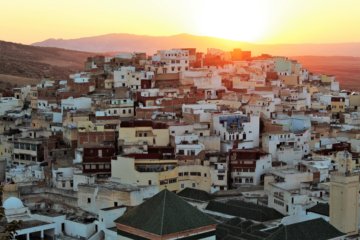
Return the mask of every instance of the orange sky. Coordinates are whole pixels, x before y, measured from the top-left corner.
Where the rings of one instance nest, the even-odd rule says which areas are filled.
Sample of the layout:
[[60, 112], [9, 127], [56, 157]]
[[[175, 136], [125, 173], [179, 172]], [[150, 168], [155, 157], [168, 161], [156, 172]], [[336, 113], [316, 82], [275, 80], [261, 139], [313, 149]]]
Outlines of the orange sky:
[[75, 38], [113, 33], [127, 33], [151, 35], [170, 35], [182, 33], [211, 36], [258, 43], [322, 43], [345, 42], [360, 42], [360, 0], [200, 0], [58, 0], [14, 0], [8, 1], [2, 0], [0, 7], [0, 40], [19, 42], [27, 44], [51, 38]]

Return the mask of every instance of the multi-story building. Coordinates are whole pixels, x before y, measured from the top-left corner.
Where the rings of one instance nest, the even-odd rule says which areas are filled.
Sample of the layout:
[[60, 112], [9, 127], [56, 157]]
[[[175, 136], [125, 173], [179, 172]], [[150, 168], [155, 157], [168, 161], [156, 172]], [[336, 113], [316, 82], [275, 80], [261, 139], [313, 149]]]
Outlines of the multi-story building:
[[212, 131], [214, 135], [220, 136], [221, 142], [221, 151], [226, 152], [231, 149], [235, 148], [242, 149], [255, 148], [259, 146], [259, 127], [260, 123], [259, 120], [259, 116], [251, 115], [247, 115], [240, 113], [213, 113], [212, 116]]
[[119, 135], [118, 142], [119, 140], [119, 145], [125, 153], [127, 150], [137, 146], [141, 146], [145, 145], [150, 146], [168, 146], [170, 143], [169, 130], [167, 125], [163, 123], [159, 122], [154, 122], [147, 120], [136, 120], [132, 121], [125, 121], [121, 122], [119, 131]]
[[83, 173], [87, 174], [108, 175], [108, 177], [111, 173], [111, 160], [115, 158], [116, 154], [116, 150], [113, 144], [85, 144], [82, 149], [83, 154], [82, 155], [82, 159]]
[[153, 72], [149, 71], [136, 71], [136, 68], [131, 66], [126, 66], [128, 67], [122, 67], [121, 66], [119, 70], [114, 71], [114, 86], [115, 88], [120, 87], [127, 87], [134, 90], [141, 89], [141, 81], [145, 79], [152, 79], [154, 75]]
[[16, 164], [39, 164], [44, 161], [44, 151], [43, 144], [46, 139], [44, 138], [17, 138], [19, 139], [14, 139], [13, 158], [12, 162]]
[[190, 57], [189, 50], [176, 49], [173, 49], [169, 50], [160, 50], [154, 55], [153, 55], [151, 63], [148, 63], [145, 67], [146, 70], [155, 72], [155, 74], [177, 73], [182, 71], [186, 71], [189, 70], [190, 61]]
[[235, 187], [245, 185], [259, 185], [263, 182], [264, 174], [271, 169], [272, 165], [271, 155], [260, 150], [256, 149], [250, 149], [242, 150], [236, 149], [238, 150], [231, 150], [229, 154], [229, 166], [232, 186]]

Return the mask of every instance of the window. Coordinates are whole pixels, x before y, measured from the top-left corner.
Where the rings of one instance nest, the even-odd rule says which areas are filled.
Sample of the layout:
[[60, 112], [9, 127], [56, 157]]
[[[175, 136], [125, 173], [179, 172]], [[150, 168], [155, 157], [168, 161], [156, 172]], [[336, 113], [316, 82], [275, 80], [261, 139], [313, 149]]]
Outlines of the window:
[[65, 188], [66, 186], [66, 182], [62, 182], [62, 187]]
[[114, 206], [117, 207], [118, 206], [118, 202], [114, 202]]
[[169, 184], [172, 183], [176, 183], [177, 181], [177, 179], [175, 178], [171, 179], [169, 179]]
[[194, 183], [192, 183], [192, 187], [195, 188], [196, 186], [196, 184]]
[[87, 203], [90, 204], [91, 202], [91, 198], [87, 198]]
[[105, 169], [110, 169], [110, 164], [105, 164]]
[[71, 179], [70, 184], [71, 189], [73, 186], [73, 181]]
[[184, 184], [181, 184], [181, 188], [183, 189], [184, 188]]
[[224, 176], [222, 175], [218, 175], [218, 180], [224, 180]]
[[92, 164], [91, 167], [91, 169], [96, 169], [96, 165], [94, 164]]
[[85, 167], [85, 169], [90, 169], [90, 165], [86, 164]]

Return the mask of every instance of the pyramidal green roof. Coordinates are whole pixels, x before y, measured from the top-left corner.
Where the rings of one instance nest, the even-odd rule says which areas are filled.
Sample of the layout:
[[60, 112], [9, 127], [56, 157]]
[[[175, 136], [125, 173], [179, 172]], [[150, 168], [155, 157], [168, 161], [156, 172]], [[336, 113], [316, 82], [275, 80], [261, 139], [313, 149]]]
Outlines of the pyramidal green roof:
[[122, 217], [118, 218], [115, 222], [124, 225], [138, 229], [161, 236], [165, 235], [194, 229], [215, 224], [217, 223], [208, 216], [179, 197], [175, 194], [165, 189], [143, 203], [125, 213]]

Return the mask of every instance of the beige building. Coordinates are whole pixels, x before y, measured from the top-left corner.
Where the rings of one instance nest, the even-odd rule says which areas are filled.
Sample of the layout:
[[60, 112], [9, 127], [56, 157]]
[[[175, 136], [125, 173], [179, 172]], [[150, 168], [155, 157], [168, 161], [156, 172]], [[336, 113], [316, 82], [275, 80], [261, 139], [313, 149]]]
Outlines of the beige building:
[[136, 120], [134, 121], [125, 121], [121, 123], [119, 131], [119, 145], [125, 146], [134, 145], [144, 144], [151, 146], [168, 146], [170, 143], [169, 130], [167, 125], [163, 123], [141, 120]]
[[359, 217], [359, 176], [351, 174], [351, 160], [352, 159], [348, 158], [347, 164], [337, 172], [331, 175], [330, 192], [330, 223], [340, 231], [349, 235], [353, 235], [358, 233]]
[[359, 111], [360, 109], [360, 94], [358, 93], [352, 93], [349, 97], [349, 101], [350, 109], [357, 111]]
[[152, 196], [159, 191], [155, 188], [150, 186], [142, 187], [138, 187], [121, 184], [114, 182], [105, 182], [101, 184], [78, 184], [78, 205], [81, 209], [97, 214], [101, 208], [102, 209], [112, 207], [116, 207], [124, 205], [127, 206], [134, 206], [138, 205], [144, 201], [144, 198], [148, 198]]
[[177, 192], [186, 188], [195, 188], [210, 192], [212, 182], [209, 161], [202, 162], [199, 160], [192, 160], [189, 157], [187, 161], [181, 160], [174, 160], [173, 158], [164, 156], [155, 156], [155, 154], [130, 154], [130, 156], [118, 156], [116, 160], [112, 160], [111, 166], [112, 172], [111, 176], [113, 181], [134, 186], [154, 186], [159, 190], [167, 189], [171, 191]]
[[164, 157], [160, 156], [156, 156], [152, 157], [147, 154], [134, 154], [130, 157], [122, 156], [118, 156], [116, 160], [112, 160], [111, 165], [111, 176], [113, 181], [118, 182], [122, 184], [127, 184], [135, 186], [157, 186], [159, 190], [167, 189], [171, 191], [178, 191], [178, 172], [179, 172], [177, 167], [178, 161], [173, 159], [163, 159]]

